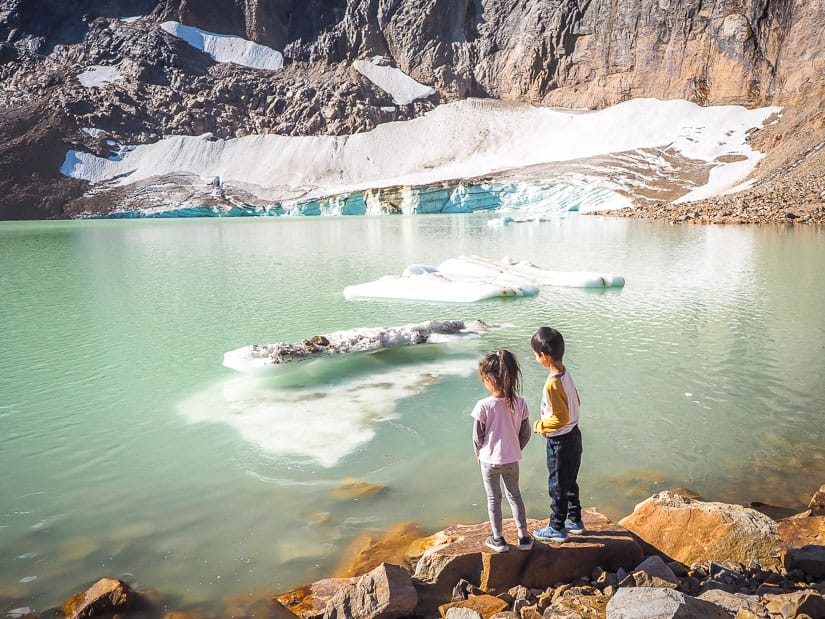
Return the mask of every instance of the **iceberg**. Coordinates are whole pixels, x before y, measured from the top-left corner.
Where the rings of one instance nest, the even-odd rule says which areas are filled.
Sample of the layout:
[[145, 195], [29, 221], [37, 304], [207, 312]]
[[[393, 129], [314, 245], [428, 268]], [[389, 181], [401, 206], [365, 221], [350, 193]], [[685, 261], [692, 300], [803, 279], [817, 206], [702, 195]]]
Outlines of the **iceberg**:
[[589, 288], [624, 287], [625, 278], [619, 274], [584, 271], [552, 271], [525, 261], [518, 262], [507, 256], [498, 262], [476, 256], [461, 256], [447, 260], [436, 266], [417, 264], [409, 265], [400, 276], [388, 275], [373, 281], [345, 287], [343, 293], [346, 299], [367, 298], [381, 298], [455, 302], [473, 302], [498, 297], [531, 296], [538, 294], [539, 286], [549, 285], [566, 287]]
[[478, 337], [481, 331], [490, 330], [490, 326], [480, 321], [444, 320], [432, 320], [424, 322], [391, 327], [358, 328], [314, 336], [297, 343], [252, 344], [225, 353], [223, 361], [224, 366], [239, 372], [251, 372], [308, 360], [366, 352], [374, 352], [391, 348], [430, 343], [444, 343], [470, 337]]

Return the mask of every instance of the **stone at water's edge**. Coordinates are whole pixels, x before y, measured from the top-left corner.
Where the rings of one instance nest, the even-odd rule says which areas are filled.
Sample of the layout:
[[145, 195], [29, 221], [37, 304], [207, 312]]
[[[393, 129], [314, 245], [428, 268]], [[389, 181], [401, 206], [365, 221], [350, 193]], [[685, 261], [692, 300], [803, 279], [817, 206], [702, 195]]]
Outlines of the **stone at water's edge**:
[[409, 616], [417, 605], [417, 594], [409, 572], [400, 566], [383, 563], [368, 573], [363, 575], [353, 584], [346, 585], [331, 598], [323, 615], [324, 619], [349, 619], [355, 617], [362, 619], [392, 619]]
[[633, 513], [621, 520], [620, 524], [636, 535], [657, 552], [688, 565], [709, 560], [722, 561], [728, 560], [746, 563], [754, 559], [764, 566], [777, 566], [784, 545], [778, 534], [776, 522], [758, 511], [738, 505], [700, 501], [671, 491], [663, 491], [638, 504]]
[[276, 596], [275, 601], [296, 615], [305, 619], [319, 619], [323, 616], [329, 601], [342, 589], [346, 586], [357, 582], [358, 578], [330, 578], [321, 580]]
[[[543, 588], [558, 582], [567, 582], [580, 577], [589, 577], [596, 566], [615, 572], [620, 567], [631, 570], [645, 558], [641, 547], [630, 533], [593, 509], [586, 509], [582, 515], [588, 532], [580, 537], [571, 536], [568, 542], [560, 545], [536, 542], [531, 551], [518, 551], [514, 545], [508, 553], [494, 553], [485, 547], [484, 542], [489, 533], [489, 524], [455, 525], [426, 539], [433, 545], [424, 551], [416, 567], [415, 577], [419, 594], [418, 612], [430, 612], [450, 598], [453, 586], [462, 578], [495, 595], [520, 584], [532, 588]], [[504, 521], [504, 535], [507, 540], [514, 542], [517, 538], [514, 522], [510, 519]], [[530, 520], [528, 524], [531, 530], [545, 526], [546, 521]]]
[[127, 582], [110, 578], [102, 578], [86, 590], [71, 597], [63, 603], [63, 614], [70, 619], [84, 619], [95, 615], [120, 613], [128, 609], [134, 597], [130, 586]]

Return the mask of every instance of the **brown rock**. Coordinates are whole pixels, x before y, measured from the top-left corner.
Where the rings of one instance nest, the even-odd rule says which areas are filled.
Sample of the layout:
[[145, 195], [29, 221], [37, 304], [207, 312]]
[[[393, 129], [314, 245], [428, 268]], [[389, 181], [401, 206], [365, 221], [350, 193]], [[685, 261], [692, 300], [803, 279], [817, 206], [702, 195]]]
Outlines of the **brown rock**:
[[374, 497], [385, 491], [386, 487], [381, 485], [361, 481], [350, 478], [344, 478], [332, 492], [332, 496], [337, 500], [355, 500]]
[[587, 593], [578, 588], [572, 588], [563, 592], [561, 596], [554, 600], [546, 613], [555, 618], [560, 618], [564, 617], [586, 619], [600, 619], [606, 616], [606, 607], [610, 597], [599, 593]]
[[103, 614], [114, 614], [128, 609], [134, 597], [130, 585], [124, 581], [108, 578], [103, 578], [93, 584], [90, 588], [67, 599], [63, 604], [63, 614], [70, 619], [81, 619]]
[[754, 510], [737, 505], [699, 501], [670, 491], [665, 491], [657, 494], [637, 505], [633, 513], [621, 520], [620, 524], [638, 536], [653, 549], [671, 559], [687, 564], [704, 562], [708, 560], [757, 561], [766, 566], [776, 565], [783, 545], [777, 533], [777, 525], [773, 520]]
[[825, 516], [812, 516], [814, 517], [795, 518], [791, 517], [779, 521], [777, 528], [779, 536], [788, 548], [800, 548], [807, 545], [814, 545], [825, 546]]
[[400, 566], [383, 563], [358, 579], [356, 583], [347, 585], [338, 591], [328, 602], [323, 619], [391, 619], [411, 615], [417, 604], [417, 593], [409, 573]]
[[321, 619], [328, 603], [338, 591], [348, 585], [356, 582], [357, 578], [331, 578], [318, 581], [276, 596], [275, 601], [285, 607], [294, 614], [307, 619]]
[[712, 603], [723, 608], [732, 615], [736, 615], [743, 610], [756, 616], [767, 614], [766, 610], [759, 602], [758, 596], [731, 593], [718, 589], [711, 589], [699, 595], [698, 598]]
[[[484, 547], [484, 541], [489, 534], [489, 524], [456, 525], [428, 538], [432, 546], [424, 551], [416, 566], [415, 577], [419, 591], [419, 613], [435, 609], [440, 602], [449, 598], [454, 584], [462, 578], [475, 583], [490, 593], [501, 593], [519, 584], [529, 588], [543, 589], [556, 582], [569, 581], [579, 577], [588, 577], [597, 566], [613, 571], [621, 567], [628, 569], [635, 567], [644, 557], [641, 547], [628, 532], [594, 510], [588, 509], [582, 514], [587, 530], [586, 534], [559, 545], [536, 542], [532, 550], [527, 552], [514, 550], [504, 553], [493, 553]], [[513, 521], [509, 519], [504, 522], [505, 539], [516, 539], [516, 530]], [[545, 522], [532, 520], [528, 523], [531, 529], [543, 527]]]
[[492, 595], [481, 595], [468, 598], [467, 600], [447, 603], [439, 606], [438, 609], [441, 617], [446, 617], [447, 611], [452, 608], [468, 608], [476, 611], [485, 619], [486, 619], [499, 612], [504, 610], [507, 606], [506, 602]]
[[420, 539], [421, 527], [415, 522], [402, 522], [397, 524], [388, 531], [378, 536], [363, 534], [356, 537], [344, 553], [343, 559], [335, 573], [344, 577], [357, 576], [370, 571], [382, 563], [389, 563], [411, 568], [415, 558], [408, 556], [408, 550], [413, 542]]
[[822, 485], [818, 491], [813, 496], [808, 506], [812, 516], [825, 516], [825, 485]]

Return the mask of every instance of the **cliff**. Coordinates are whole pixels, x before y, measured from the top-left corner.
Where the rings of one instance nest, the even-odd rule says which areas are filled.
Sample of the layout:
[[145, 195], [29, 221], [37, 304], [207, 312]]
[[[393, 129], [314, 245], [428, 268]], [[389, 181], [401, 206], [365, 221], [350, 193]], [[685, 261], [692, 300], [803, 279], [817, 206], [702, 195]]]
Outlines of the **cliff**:
[[[63, 3], [53, 0], [1, 0], [0, 5], [0, 191], [0, 219], [64, 217], [88, 185], [57, 173], [66, 150], [74, 148], [109, 156], [112, 144], [82, 132], [84, 126], [105, 129], [110, 140], [128, 144], [152, 142], [164, 135], [194, 135], [209, 131], [219, 138], [261, 133], [289, 135], [344, 135], [368, 130], [383, 122], [413, 118], [441, 103], [467, 97], [487, 97], [552, 106], [599, 108], [636, 97], [679, 98], [703, 104], [782, 105], [789, 109], [816, 101], [814, 116], [819, 112], [825, 70], [825, 3], [800, 0], [524, 0], [181, 0], [124, 2], [97, 0]], [[156, 27], [169, 20], [215, 32], [238, 35], [283, 52], [285, 69], [272, 73], [219, 62]], [[437, 90], [437, 94], [402, 106], [352, 68], [353, 60], [376, 57]], [[82, 88], [76, 78], [84, 67], [118, 65], [123, 78], [103, 89]], [[797, 121], [765, 148], [769, 151], [811, 133]], [[793, 164], [805, 152], [790, 147], [763, 176]]]

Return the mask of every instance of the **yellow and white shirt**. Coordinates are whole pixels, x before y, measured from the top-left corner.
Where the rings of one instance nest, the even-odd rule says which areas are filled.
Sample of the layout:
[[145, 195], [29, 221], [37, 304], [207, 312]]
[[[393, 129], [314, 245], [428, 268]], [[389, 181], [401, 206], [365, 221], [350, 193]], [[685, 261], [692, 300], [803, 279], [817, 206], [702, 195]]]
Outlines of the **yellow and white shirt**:
[[562, 373], [550, 375], [547, 380], [544, 387], [541, 404], [541, 414], [534, 424], [534, 431], [542, 434], [546, 437], [557, 437], [569, 433], [579, 422], [580, 398], [570, 373], [565, 369]]

